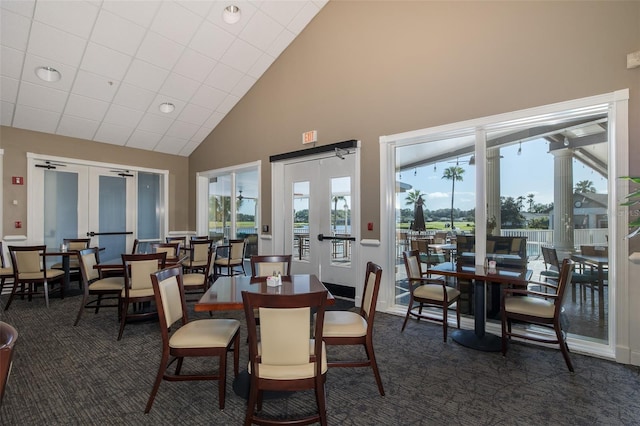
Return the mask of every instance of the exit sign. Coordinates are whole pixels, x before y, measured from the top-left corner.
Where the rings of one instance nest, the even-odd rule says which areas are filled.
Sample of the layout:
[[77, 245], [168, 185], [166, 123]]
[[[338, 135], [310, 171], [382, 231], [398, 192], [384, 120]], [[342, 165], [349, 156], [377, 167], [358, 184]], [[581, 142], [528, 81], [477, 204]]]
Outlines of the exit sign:
[[317, 132], [318, 131], [314, 130], [312, 131], [308, 131], [303, 133], [302, 136], [302, 143], [305, 144], [313, 143], [317, 142]]

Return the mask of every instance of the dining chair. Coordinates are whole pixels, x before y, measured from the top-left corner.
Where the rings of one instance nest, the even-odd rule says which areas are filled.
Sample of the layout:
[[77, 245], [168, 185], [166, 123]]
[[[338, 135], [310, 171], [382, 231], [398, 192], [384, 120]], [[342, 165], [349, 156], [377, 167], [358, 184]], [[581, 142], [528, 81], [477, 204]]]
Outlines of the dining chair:
[[139, 239], [135, 238], [137, 239], [134, 239], [131, 252], [129, 253], [133, 254], [137, 254], [138, 253]]
[[[246, 275], [244, 264], [245, 240], [243, 239], [231, 239], [227, 245], [220, 245], [216, 247], [216, 255], [214, 260], [215, 274], [217, 276], [229, 276], [241, 274]], [[223, 268], [226, 268], [226, 273], [222, 273]], [[242, 271], [236, 269], [241, 267]]]
[[250, 257], [251, 275], [253, 277], [264, 277], [279, 274], [283, 276], [287, 276], [291, 274], [292, 255], [254, 255]]
[[[175, 266], [151, 273], [151, 282], [157, 307], [162, 339], [162, 353], [159, 369], [145, 409], [145, 414], [150, 411], [162, 381], [211, 380], [218, 381], [218, 404], [221, 411], [225, 406], [226, 384], [226, 367], [227, 355], [233, 345], [234, 377], [237, 377], [239, 370], [239, 344], [240, 322], [234, 319], [203, 319], [189, 322], [183, 284], [182, 266]], [[209, 374], [201, 373], [181, 374], [184, 359], [189, 357], [215, 357], [219, 359], [217, 372]], [[174, 373], [169, 372], [169, 367], [175, 362], [176, 368]]]
[[188, 246], [187, 241], [187, 237], [185, 236], [169, 236], [165, 238], [165, 242], [168, 243], [180, 243], [180, 247], [182, 251], [186, 251], [185, 250]]
[[[77, 251], [91, 247], [90, 246], [91, 238], [64, 238], [63, 243], [67, 251]], [[69, 257], [69, 276], [74, 278], [78, 278], [78, 281], [80, 281], [79, 276], [80, 272], [79, 268], [79, 262], [77, 257]], [[64, 270], [63, 263], [61, 262], [57, 262], [50, 266], [50, 269], [57, 269]]]
[[[531, 340], [547, 344], [558, 344], [567, 366], [570, 372], [574, 372], [566, 339], [566, 334], [562, 327], [561, 316], [564, 295], [567, 286], [571, 281], [574, 262], [569, 259], [565, 259], [562, 264], [556, 285], [540, 282], [535, 284], [542, 286], [546, 286], [550, 292], [546, 293], [518, 288], [504, 288], [501, 300], [502, 344], [501, 348], [503, 356], [506, 356], [508, 341], [513, 337]], [[520, 327], [523, 323], [552, 328], [555, 334], [555, 339], [536, 333], [532, 333], [526, 328], [520, 328], [516, 331], [512, 326], [512, 322], [517, 322]]]
[[[460, 329], [460, 307], [458, 302], [461, 294], [459, 290], [447, 285], [445, 280], [428, 277], [429, 271], [423, 272], [420, 259], [420, 252], [416, 250], [404, 251], [403, 256], [409, 287], [410, 295], [408, 303], [407, 312], [400, 332], [404, 331], [410, 316], [414, 317], [419, 321], [423, 319], [440, 322], [443, 324], [443, 341], [447, 343], [448, 325], [448, 311], [451, 305], [455, 304], [457, 324], [457, 328]], [[435, 307], [441, 310], [441, 315], [436, 314], [423, 308]], [[414, 304], [418, 304], [417, 308]]]
[[46, 250], [46, 245], [35, 245], [33, 246], [10, 246], [8, 247], [11, 258], [14, 272], [14, 281], [11, 294], [4, 309], [7, 310], [16, 296], [27, 297], [30, 302], [34, 294], [37, 294], [37, 285], [43, 284], [45, 303], [49, 308], [49, 283], [58, 284], [58, 286], [61, 298], [64, 298], [64, 271], [59, 270], [47, 269], [45, 260]]
[[323, 338], [327, 346], [338, 345], [363, 345], [367, 356], [367, 360], [341, 360], [337, 361], [327, 360], [329, 367], [371, 367], [373, 371], [380, 395], [385, 395], [381, 378], [377, 364], [373, 344], [373, 328], [377, 301], [382, 274], [382, 267], [372, 262], [368, 262], [366, 266], [362, 302], [358, 312], [333, 310], [325, 312]]
[[[152, 310], [149, 302], [155, 301], [155, 297], [151, 280], [150, 275], [155, 272], [165, 267], [167, 252], [159, 252], [161, 253], [141, 254], [122, 254], [122, 262], [124, 270], [124, 287], [120, 294], [119, 300], [120, 324], [119, 332], [117, 340], [121, 340], [126, 323], [128, 319], [145, 318], [151, 317], [157, 315], [157, 308]], [[129, 307], [132, 308], [130, 313]]]
[[[268, 424], [303, 425], [318, 422], [322, 425], [327, 425], [325, 381], [327, 369], [325, 344], [322, 339], [326, 303], [328, 291], [319, 291], [294, 295], [285, 295], [258, 293], [243, 291], [242, 296], [249, 337], [249, 363], [250, 387], [245, 422], [246, 426], [253, 424]], [[297, 391], [314, 389], [317, 412], [292, 419], [286, 418], [272, 419], [261, 416], [264, 391]], [[311, 311], [316, 310], [316, 319], [313, 334], [311, 334]], [[255, 311], [259, 312], [261, 322], [259, 335], [254, 315]]]
[[15, 347], [18, 337], [18, 332], [13, 326], [5, 322], [0, 322], [0, 406], [1, 408], [3, 398], [8, 380], [11, 370], [13, 355], [15, 351]]
[[[94, 309], [96, 315], [100, 308], [111, 307], [121, 308], [121, 304], [117, 302], [124, 287], [124, 276], [110, 276], [106, 277], [102, 275], [102, 270], [95, 267], [99, 264], [99, 248], [95, 247], [80, 250], [78, 254], [81, 280], [83, 292], [81, 303], [74, 325], [76, 327], [86, 309]], [[108, 300], [114, 300], [114, 303], [102, 303]], [[118, 310], [118, 320], [122, 314]], [[95, 299], [90, 300], [90, 296], [95, 296]]]
[[9, 265], [5, 262], [4, 249], [4, 245], [0, 240], [0, 296], [4, 289], [5, 284], [6, 280], [12, 279], [14, 275], [13, 268], [9, 263]]
[[[557, 283], [560, 275], [561, 262], [559, 260], [556, 249], [552, 247], [548, 247], [542, 246], [543, 259], [545, 266], [545, 270], [540, 273], [540, 277], [551, 284]], [[596, 271], [587, 271], [579, 272], [572, 269], [571, 283], [574, 298], [576, 295], [576, 286], [579, 286], [579, 292], [578, 299], [581, 300], [586, 298], [586, 288], [590, 287], [593, 289], [594, 284], [598, 279]], [[545, 290], [550, 287], [544, 287], [541, 289]]]
[[201, 294], [205, 292], [209, 286], [211, 274], [211, 266], [213, 255], [213, 240], [207, 239], [203, 240], [190, 240], [189, 259], [183, 265], [183, 283], [186, 294]]

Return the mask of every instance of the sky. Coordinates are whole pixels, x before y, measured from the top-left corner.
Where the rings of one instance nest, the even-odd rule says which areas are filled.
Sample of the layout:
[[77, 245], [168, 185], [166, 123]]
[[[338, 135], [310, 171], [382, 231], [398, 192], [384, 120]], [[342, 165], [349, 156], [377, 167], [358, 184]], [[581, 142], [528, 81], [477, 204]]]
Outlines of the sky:
[[[520, 155], [516, 154], [520, 145], [512, 145], [501, 149], [501, 195], [516, 198], [521, 195], [525, 197], [532, 192], [535, 196], [533, 202], [547, 204], [553, 202], [554, 173], [553, 168], [553, 156], [548, 153], [548, 145], [546, 141], [539, 139], [522, 143]], [[455, 165], [455, 160], [451, 163], [437, 163], [435, 172], [433, 165], [402, 172], [400, 181], [412, 185], [413, 189], [419, 189], [423, 195], [425, 202], [424, 208], [429, 210], [446, 209], [450, 208], [452, 181], [442, 179], [443, 169]], [[458, 165], [466, 170], [462, 182], [456, 180], [454, 207], [463, 210], [475, 209], [475, 167], [464, 163]], [[581, 163], [574, 160], [573, 172], [574, 176], [574, 186], [578, 181], [589, 180], [594, 184], [597, 193], [607, 193], [607, 183], [606, 179]], [[405, 204], [406, 193], [398, 194], [398, 208], [414, 208]]]

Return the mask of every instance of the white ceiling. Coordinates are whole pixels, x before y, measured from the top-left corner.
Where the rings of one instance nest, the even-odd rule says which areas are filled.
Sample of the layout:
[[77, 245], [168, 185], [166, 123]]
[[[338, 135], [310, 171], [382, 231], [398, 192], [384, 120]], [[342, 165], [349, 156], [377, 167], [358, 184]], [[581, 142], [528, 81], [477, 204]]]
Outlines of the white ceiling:
[[[328, 0], [286, 0], [282, 1], [146, 0], [131, 1], [119, 0], [0, 0], [1, 125], [14, 127], [188, 157], [314, 17]], [[49, 83], [39, 79], [34, 72], [40, 66], [53, 67], [62, 73], [60, 81]], [[233, 3], [241, 9], [241, 20], [232, 26], [223, 21], [222, 14], [225, 7]], [[174, 104], [176, 109], [170, 114], [161, 113], [158, 106], [165, 101]]]

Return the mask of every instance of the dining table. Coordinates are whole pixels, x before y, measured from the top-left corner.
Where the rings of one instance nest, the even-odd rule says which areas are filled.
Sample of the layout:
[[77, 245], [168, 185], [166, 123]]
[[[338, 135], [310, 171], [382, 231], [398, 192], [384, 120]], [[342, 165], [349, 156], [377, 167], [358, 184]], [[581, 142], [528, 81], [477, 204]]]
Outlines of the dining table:
[[526, 269], [514, 269], [502, 267], [489, 268], [482, 265], [466, 265], [459, 262], [444, 262], [429, 269], [430, 274], [453, 277], [460, 279], [473, 281], [474, 285], [474, 330], [454, 330], [451, 334], [452, 340], [466, 347], [487, 352], [496, 352], [501, 350], [501, 337], [486, 333], [486, 283], [495, 283], [506, 285], [526, 286], [532, 275], [532, 270]]
[[70, 259], [78, 257], [78, 250], [71, 250], [64, 248], [47, 248], [43, 256], [50, 257], [60, 257], [63, 273], [64, 271], [63, 283], [65, 289], [68, 289], [70, 284]]
[[[105, 272], [111, 273], [119, 271], [123, 271], [123, 264], [121, 256], [120, 258], [116, 258], [107, 260], [98, 264], [94, 265], [94, 268], [100, 270], [104, 273]], [[177, 265], [181, 265], [189, 259], [189, 254], [181, 254], [180, 256], [172, 257], [167, 257], [165, 261], [165, 267], [169, 267]]]

